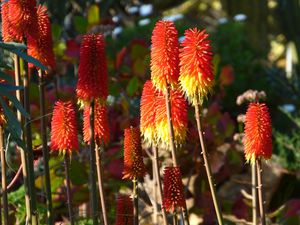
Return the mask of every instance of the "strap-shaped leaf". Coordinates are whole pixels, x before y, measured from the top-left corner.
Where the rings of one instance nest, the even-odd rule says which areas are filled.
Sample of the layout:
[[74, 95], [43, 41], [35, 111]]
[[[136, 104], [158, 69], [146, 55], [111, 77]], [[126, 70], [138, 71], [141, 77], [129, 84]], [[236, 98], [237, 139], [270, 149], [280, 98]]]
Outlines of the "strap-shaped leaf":
[[1, 83], [0, 84], [0, 90], [3, 90], [8, 92], [12, 91], [21, 90], [25, 87], [21, 86], [17, 86], [9, 84]]
[[30, 118], [30, 116], [27, 112], [22, 105], [15, 96], [4, 90], [3, 91], [0, 87], [0, 95], [7, 97], [13, 104], [16, 109], [19, 110], [24, 117]]
[[13, 83], [13, 78], [9, 75], [0, 70], [0, 78], [6, 81], [6, 82]]
[[0, 47], [7, 50], [16, 49], [24, 50], [27, 49], [26, 45], [22, 44], [23, 43], [11, 42], [0, 42]]

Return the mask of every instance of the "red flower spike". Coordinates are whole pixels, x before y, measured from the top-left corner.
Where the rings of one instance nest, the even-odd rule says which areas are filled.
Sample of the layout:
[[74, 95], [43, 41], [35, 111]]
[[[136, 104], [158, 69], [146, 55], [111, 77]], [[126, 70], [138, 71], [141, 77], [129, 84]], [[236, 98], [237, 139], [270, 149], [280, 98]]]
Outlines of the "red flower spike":
[[[95, 101], [94, 116], [94, 133], [95, 141], [99, 144], [103, 143], [108, 144], [110, 136], [109, 123], [108, 121], [107, 110], [106, 106], [101, 105], [99, 101]], [[83, 136], [84, 142], [89, 143], [90, 141], [90, 108], [89, 106], [85, 106], [84, 110], [83, 119]]]
[[179, 71], [179, 48], [178, 35], [177, 31], [173, 22], [167, 21], [158, 21], [155, 26], [152, 36], [151, 62], [151, 78], [154, 85], [158, 90], [165, 91], [167, 87], [167, 85], [171, 85], [171, 87], [175, 87], [178, 83]]
[[36, 39], [37, 39], [38, 33], [38, 25], [37, 12], [36, 1], [34, 0], [10, 0], [8, 1], [9, 7], [9, 18], [10, 24], [12, 29], [11, 30], [12, 35], [14, 38], [18, 37], [22, 37], [22, 38], [31, 36]]
[[203, 100], [211, 89], [213, 85], [214, 81], [213, 69], [212, 60], [213, 56], [210, 44], [210, 41], [207, 39], [209, 36], [204, 29], [201, 33], [197, 28], [185, 30], [185, 38], [181, 45], [182, 47], [180, 54], [180, 75], [179, 79], [181, 87], [187, 97], [192, 104], [196, 103], [198, 99]]
[[271, 158], [272, 154], [272, 136], [271, 119], [268, 111], [268, 107], [263, 103], [250, 103], [247, 110], [245, 118], [245, 131], [244, 129], [245, 135], [244, 143], [245, 149], [245, 156], [248, 162], [254, 163], [256, 159], [262, 158], [267, 159]]
[[[38, 39], [32, 38], [34, 37], [29, 36], [27, 40], [28, 48], [28, 54], [40, 61], [42, 64], [48, 67], [53, 68], [55, 67], [55, 61], [53, 49], [53, 43], [52, 38], [51, 25], [47, 12], [47, 8], [44, 6], [40, 5], [37, 10], [38, 20]], [[32, 67], [33, 69], [34, 65], [30, 63], [29, 65], [31, 69]]]
[[[187, 103], [181, 91], [179, 90], [171, 90], [170, 94], [171, 110], [171, 115], [173, 124], [174, 134], [174, 140], [176, 145], [181, 144], [185, 141], [188, 122], [187, 111], [188, 111], [187, 107], [188, 107]], [[160, 92], [158, 92], [156, 100], [156, 106], [155, 113], [156, 111], [155, 120], [156, 132], [157, 142], [164, 147], [169, 146], [170, 142], [170, 136], [169, 131], [167, 114], [166, 105], [166, 100], [164, 94]]]
[[9, 5], [7, 1], [6, 0], [2, 0], [1, 3], [2, 3], [1, 10], [2, 28], [2, 36], [3, 42], [11, 42], [15, 41], [16, 42], [20, 42], [22, 41], [22, 37], [20, 36], [16, 36], [14, 37], [12, 33], [12, 27], [9, 20]]
[[103, 35], [99, 34], [87, 34], [89, 35], [84, 35], [80, 50], [80, 62], [78, 70], [78, 80], [76, 93], [77, 92], [78, 99], [88, 103], [94, 99], [100, 99], [103, 101], [105, 101], [108, 95], [108, 91], [107, 64], [105, 54], [105, 44]]
[[127, 195], [118, 195], [117, 199], [116, 214], [116, 225], [133, 225], [133, 202], [131, 198]]
[[145, 166], [143, 162], [142, 151], [140, 136], [141, 136], [139, 128], [131, 128], [133, 127], [124, 130], [124, 162], [123, 179], [131, 179], [131, 180], [137, 177], [142, 177], [144, 176], [146, 171]]
[[143, 89], [142, 96], [141, 95], [140, 113], [141, 117], [140, 118], [140, 129], [145, 143], [150, 146], [151, 144], [154, 145], [155, 143], [155, 132], [156, 134], [155, 127], [155, 112], [156, 106], [155, 108], [156, 100], [156, 91], [151, 81], [152, 80], [149, 80], [145, 82]]
[[61, 101], [57, 101], [54, 106], [53, 115], [51, 123], [51, 149], [55, 151], [66, 151], [71, 152], [78, 149], [77, 126], [75, 108], [72, 102], [70, 101], [65, 102]]
[[166, 167], [164, 170], [164, 177], [163, 179], [164, 187], [163, 206], [167, 212], [171, 212], [173, 213], [177, 208], [181, 207], [185, 207], [185, 200], [183, 190], [182, 178], [181, 174], [180, 167]]

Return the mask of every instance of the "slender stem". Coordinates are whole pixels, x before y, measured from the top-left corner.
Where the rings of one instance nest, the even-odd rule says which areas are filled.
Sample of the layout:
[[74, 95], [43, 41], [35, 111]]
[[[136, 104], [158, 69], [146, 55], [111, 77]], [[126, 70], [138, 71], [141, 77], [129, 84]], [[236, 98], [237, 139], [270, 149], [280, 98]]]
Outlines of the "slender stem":
[[174, 210], [173, 217], [173, 225], [177, 225], [178, 224], [177, 215], [177, 214]]
[[43, 159], [44, 172], [45, 182], [46, 194], [47, 214], [47, 219], [48, 225], [52, 225], [53, 223], [52, 205], [51, 186], [50, 180], [49, 161], [49, 153], [47, 141], [47, 127], [45, 113], [46, 115], [45, 102], [45, 90], [44, 75], [41, 69], [37, 72], [39, 72], [39, 88], [40, 96], [39, 94], [40, 104], [40, 112], [41, 120], [40, 118], [41, 128], [42, 145]]
[[133, 197], [134, 213], [133, 224], [136, 225], [140, 224], [139, 223], [139, 220], [138, 215], [139, 217], [138, 204], [138, 193], [137, 189], [138, 185], [138, 181], [136, 177], [134, 177], [133, 182]]
[[[158, 151], [156, 147], [152, 147], [153, 153], [154, 151], [154, 155], [153, 159], [155, 164], [155, 176], [157, 180], [156, 179], [158, 186], [158, 191], [161, 207], [162, 205], [163, 194], [161, 180], [160, 178], [158, 158]], [[162, 206], [161, 208], [163, 219], [163, 224], [165, 225], [169, 224], [167, 222], [167, 218], [165, 209]]]
[[96, 143], [95, 150], [96, 156], [96, 160], [97, 171], [98, 179], [98, 183], [100, 199], [101, 203], [102, 213], [103, 217], [104, 225], [108, 225], [107, 211], [106, 209], [104, 193], [103, 182], [103, 178], [102, 174], [103, 174], [102, 170], [101, 157], [101, 148], [103, 148], [103, 144], [100, 148]]
[[153, 221], [154, 225], [158, 225], [158, 205], [157, 186], [156, 169], [155, 160], [153, 156], [152, 157], [152, 166], [153, 182], [153, 188], [152, 186], [153, 190]]
[[[31, 217], [31, 215], [30, 194], [28, 182], [28, 175], [27, 158], [26, 151], [18, 146], [18, 148], [20, 151], [22, 167], [23, 178], [25, 193], [25, 199], [26, 217], [26, 221], [28, 221]], [[20, 64], [20, 57], [16, 55], [14, 55], [14, 59], [15, 77], [15, 85], [17, 86], [21, 86]], [[22, 90], [16, 90], [16, 96], [19, 102], [22, 102], [21, 91]], [[22, 116], [21, 112], [17, 109], [17, 117], [20, 124], [22, 124]]]
[[7, 191], [7, 187], [6, 168], [6, 163], [4, 147], [4, 131], [2, 126], [0, 126], [0, 145], [1, 163], [1, 176], [2, 184], [1, 182], [2, 188], [2, 199], [3, 203], [4, 219], [4, 224], [9, 224], [8, 217], [8, 211], [9, 213], [8, 206]]
[[255, 164], [251, 164], [252, 183], [252, 219], [253, 225], [258, 225], [257, 216], [258, 203], [257, 198], [257, 177], [256, 166]]
[[76, 224], [74, 222], [74, 216], [72, 208], [72, 197], [71, 188], [69, 172], [70, 165], [69, 164], [70, 157], [69, 156], [69, 152], [66, 152], [64, 155], [64, 160], [66, 180], [67, 198], [68, 204], [68, 208], [70, 224], [72, 225]]
[[[28, 176], [28, 181], [30, 194], [31, 212], [31, 221], [32, 225], [37, 225], [38, 223], [37, 215], [36, 194], [35, 186], [34, 165], [34, 161], [32, 143], [32, 138], [31, 127], [30, 118], [25, 117], [25, 128], [26, 142], [27, 154]], [[30, 88], [28, 64], [29, 63], [24, 61], [24, 71], [25, 73], [23, 77], [24, 95], [24, 106], [26, 111], [30, 114], [30, 98], [29, 94]]]
[[257, 170], [257, 174], [258, 190], [258, 197], [260, 213], [261, 223], [262, 225], [266, 225], [266, 221], [264, 205], [263, 192], [262, 175], [261, 159], [257, 159], [255, 163], [256, 163]]
[[91, 194], [90, 198], [91, 198], [92, 217], [93, 221], [93, 225], [98, 225], [98, 207], [97, 198], [96, 181], [95, 160], [95, 149], [94, 130], [94, 112], [95, 104], [93, 100], [90, 105], [90, 135], [91, 133], [90, 142], [90, 188]]
[[214, 205], [217, 217], [218, 223], [219, 225], [223, 225], [223, 220], [219, 205], [218, 200], [216, 194], [215, 186], [213, 182], [213, 179], [209, 162], [208, 163], [208, 158], [206, 149], [204, 141], [203, 133], [201, 125], [200, 112], [200, 105], [198, 101], [197, 104], [195, 106], [195, 116], [197, 124], [199, 138], [202, 151], [203, 158], [204, 160], [204, 164], [206, 171], [207, 176], [211, 192], [212, 198]]
[[171, 113], [171, 109], [170, 92], [170, 88], [168, 85], [167, 88], [165, 92], [166, 103], [167, 117], [169, 130], [170, 140], [170, 146], [172, 155], [173, 165], [173, 166], [177, 166], [176, 151], [176, 149], [174, 139], [174, 132]]

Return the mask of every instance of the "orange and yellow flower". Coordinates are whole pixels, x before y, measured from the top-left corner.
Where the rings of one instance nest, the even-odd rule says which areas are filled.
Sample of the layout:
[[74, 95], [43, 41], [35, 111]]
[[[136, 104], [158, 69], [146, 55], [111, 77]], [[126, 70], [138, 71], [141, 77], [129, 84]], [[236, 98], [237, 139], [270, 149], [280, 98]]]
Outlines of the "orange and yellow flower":
[[[47, 12], [47, 7], [43, 6], [40, 5], [37, 10], [38, 20], [38, 39], [32, 38], [34, 37], [29, 36], [27, 40], [28, 48], [28, 54], [40, 61], [43, 65], [52, 68], [56, 67], [55, 66], [55, 59], [53, 49], [53, 45], [51, 29], [51, 25]], [[33, 67], [34, 67], [33, 63], [28, 65], [32, 68]]]
[[[108, 144], [110, 138], [110, 134], [109, 123], [107, 113], [107, 108], [105, 105], [101, 105], [99, 101], [95, 101], [94, 114], [94, 136], [95, 140], [98, 144], [105, 143], [103, 144]], [[85, 106], [83, 116], [83, 138], [86, 143], [90, 143], [90, 108], [89, 106]]]
[[142, 154], [142, 150], [140, 136], [141, 136], [139, 128], [134, 128], [132, 127], [124, 130], [124, 162], [123, 179], [131, 179], [131, 180], [138, 177], [143, 177], [145, 174], [145, 166], [143, 160]]
[[165, 91], [168, 85], [172, 87], [176, 87], [178, 82], [179, 72], [179, 50], [178, 33], [173, 22], [167, 21], [158, 21], [155, 26], [152, 36], [151, 61], [151, 79], [154, 85], [158, 90]]
[[108, 86], [107, 69], [107, 65], [105, 53], [105, 45], [104, 36], [101, 34], [88, 34], [84, 35], [80, 50], [80, 61], [78, 71], [77, 96], [81, 101], [86, 102], [90, 102], [95, 99], [99, 99], [105, 101], [108, 95]]
[[155, 88], [152, 83], [151, 80], [149, 80], [145, 82], [141, 98], [140, 111], [140, 128], [142, 136], [144, 141], [148, 146], [153, 145], [155, 145], [156, 140], [155, 139], [156, 128], [155, 127], [155, 114], [156, 106], [155, 108], [156, 100], [156, 92]]
[[179, 79], [181, 87], [183, 91], [191, 103], [194, 105], [199, 101], [200, 104], [204, 98], [205, 98], [210, 91], [213, 85], [214, 81], [213, 69], [212, 60], [213, 56], [209, 40], [208, 39], [209, 35], [204, 31], [206, 30], [200, 31], [196, 28], [185, 31], [185, 38], [181, 45], [182, 47], [180, 54], [180, 74]]
[[59, 100], [55, 104], [53, 112], [53, 115], [51, 123], [51, 149], [55, 151], [67, 152], [71, 152], [74, 150], [78, 150], [78, 146], [77, 127], [75, 107], [71, 101], [64, 102]]
[[268, 107], [263, 103], [250, 103], [246, 113], [245, 120], [245, 131], [244, 129], [245, 135], [244, 143], [245, 151], [245, 156], [247, 161], [253, 163], [258, 159], [262, 158], [267, 159], [271, 158], [272, 154], [272, 133], [271, 120], [270, 115], [268, 111]]
[[163, 197], [163, 206], [166, 211], [169, 212], [173, 213], [178, 208], [184, 208], [186, 203], [185, 202], [184, 194], [183, 189], [182, 178], [181, 174], [180, 167], [166, 167], [164, 170], [164, 175], [163, 182], [164, 186]]

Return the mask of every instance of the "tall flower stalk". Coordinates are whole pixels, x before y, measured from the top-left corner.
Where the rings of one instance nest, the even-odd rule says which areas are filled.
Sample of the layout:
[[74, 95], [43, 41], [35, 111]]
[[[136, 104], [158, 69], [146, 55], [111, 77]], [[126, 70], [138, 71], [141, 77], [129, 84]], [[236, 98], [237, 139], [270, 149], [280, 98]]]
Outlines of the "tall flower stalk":
[[213, 84], [214, 76], [213, 78], [212, 53], [210, 43], [208, 39], [208, 34], [205, 33], [204, 29], [201, 33], [197, 28], [191, 29], [185, 31], [185, 38], [181, 45], [182, 47], [180, 54], [180, 75], [179, 79], [181, 88], [192, 105], [194, 106], [200, 145], [201, 146], [204, 163], [212, 197], [219, 225], [223, 224], [222, 216], [213, 180], [207, 152], [204, 141], [203, 132], [201, 124], [200, 111], [203, 100], [211, 90]]
[[247, 110], [245, 118], [245, 138], [244, 142], [245, 152], [245, 157], [247, 161], [256, 166], [256, 171], [257, 181], [259, 210], [260, 214], [260, 218], [262, 225], [266, 224], [265, 208], [263, 196], [262, 170], [261, 163], [261, 159], [267, 159], [271, 158], [272, 154], [272, 134], [271, 119], [268, 108], [264, 103], [250, 103]]
[[66, 179], [67, 196], [68, 204], [69, 218], [71, 225], [75, 224], [74, 216], [72, 208], [72, 200], [70, 183], [69, 174], [69, 156], [74, 150], [78, 150], [78, 145], [77, 128], [75, 107], [71, 101], [64, 102], [62, 101], [57, 101], [54, 106], [53, 115], [51, 123], [51, 149], [54, 151], [58, 151], [64, 155]]
[[0, 124], [0, 149], [1, 167], [1, 186], [2, 186], [1, 190], [2, 198], [4, 221], [5, 224], [8, 224], [9, 222], [8, 218], [9, 214], [8, 202], [7, 195], [7, 183], [6, 164], [6, 160], [4, 148], [4, 131], [3, 124]]

